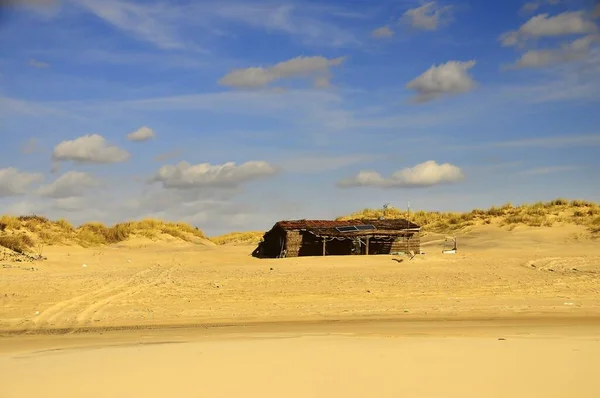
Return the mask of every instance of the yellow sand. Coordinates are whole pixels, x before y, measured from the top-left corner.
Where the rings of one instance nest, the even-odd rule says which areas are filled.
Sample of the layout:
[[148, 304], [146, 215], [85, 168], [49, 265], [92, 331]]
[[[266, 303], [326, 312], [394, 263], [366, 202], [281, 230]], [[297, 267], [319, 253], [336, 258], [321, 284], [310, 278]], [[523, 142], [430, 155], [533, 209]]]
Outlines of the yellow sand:
[[[575, 328], [546, 322], [542, 325], [493, 322], [448, 325], [434, 322], [427, 325], [372, 323], [316, 328], [321, 333], [281, 332], [281, 326], [272, 328], [269, 332], [250, 329], [216, 336], [195, 331], [137, 333], [137, 343], [130, 333], [119, 332], [94, 338], [87, 336], [21, 340], [9, 347], [4, 345], [4, 355], [0, 355], [0, 395], [4, 398], [40, 397], [195, 397], [431, 397], [561, 397], [596, 398], [600, 390], [597, 370], [600, 365], [600, 323], [588, 323]], [[64, 349], [56, 349], [62, 340]]]
[[[458, 255], [441, 255], [443, 236], [425, 236], [424, 255], [397, 263], [391, 256], [363, 256], [261, 260], [250, 257], [252, 246], [219, 246], [135, 239], [116, 246], [87, 249], [72, 247], [46, 247], [47, 261], [30, 263], [1, 262], [0, 273], [0, 342], [0, 397], [199, 396], [417, 396], [421, 397], [538, 396], [600, 396], [600, 389], [593, 370], [599, 368], [600, 243], [578, 226], [545, 228], [519, 227], [510, 232], [494, 226], [481, 226], [460, 235]], [[186, 344], [138, 345], [142, 342], [178, 341]], [[260, 332], [262, 339], [250, 339]]]

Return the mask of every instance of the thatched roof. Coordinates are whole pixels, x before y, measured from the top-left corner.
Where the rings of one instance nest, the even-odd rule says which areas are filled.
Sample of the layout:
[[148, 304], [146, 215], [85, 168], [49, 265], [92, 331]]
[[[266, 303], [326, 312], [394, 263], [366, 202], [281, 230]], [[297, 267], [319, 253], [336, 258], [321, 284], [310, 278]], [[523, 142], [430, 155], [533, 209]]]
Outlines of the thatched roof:
[[[333, 220], [305, 220], [283, 221], [277, 222], [273, 228], [280, 228], [284, 230], [298, 230], [307, 231], [319, 236], [353, 236], [378, 234], [383, 235], [400, 235], [405, 234], [408, 230], [411, 232], [420, 231], [420, 226], [404, 219], [391, 219], [387, 220], [371, 219], [356, 219], [354, 220], [335, 221]], [[374, 226], [374, 229], [341, 232], [337, 228], [357, 226], [370, 226]]]

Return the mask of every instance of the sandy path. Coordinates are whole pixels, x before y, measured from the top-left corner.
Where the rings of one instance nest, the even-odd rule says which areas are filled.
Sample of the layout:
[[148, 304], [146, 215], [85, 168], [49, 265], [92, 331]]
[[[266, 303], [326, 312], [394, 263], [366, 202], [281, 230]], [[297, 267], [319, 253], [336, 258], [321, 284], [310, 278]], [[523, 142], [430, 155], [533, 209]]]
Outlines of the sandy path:
[[35, 336], [10, 338], [12, 344], [0, 343], [0, 372], [3, 376], [0, 393], [3, 398], [54, 397], [162, 397], [167, 396], [190, 397], [332, 397], [483, 397], [597, 397], [600, 392], [600, 381], [596, 375], [600, 362], [600, 322], [573, 322], [555, 319], [520, 323], [511, 321], [441, 323], [437, 322], [393, 323], [376, 322], [348, 325], [288, 327], [267, 326], [252, 330], [237, 328], [224, 333], [201, 333], [197, 330], [161, 331], [150, 333], [112, 333], [88, 336], [76, 335], [40, 338]]

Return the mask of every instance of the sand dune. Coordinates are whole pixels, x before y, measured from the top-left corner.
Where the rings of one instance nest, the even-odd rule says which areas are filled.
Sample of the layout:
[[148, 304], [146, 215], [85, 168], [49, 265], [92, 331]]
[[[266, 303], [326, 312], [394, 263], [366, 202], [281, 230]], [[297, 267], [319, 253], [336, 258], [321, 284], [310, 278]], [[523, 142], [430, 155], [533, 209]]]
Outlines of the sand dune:
[[510, 231], [493, 225], [474, 226], [458, 234], [459, 250], [455, 255], [441, 254], [445, 235], [429, 233], [423, 240], [423, 255], [397, 262], [390, 256], [321, 257], [262, 260], [249, 256], [254, 246], [195, 244], [179, 240], [159, 241], [137, 238], [101, 247], [51, 246], [44, 253], [48, 260], [30, 262], [2, 261], [0, 275], [0, 368], [2, 397], [198, 396], [357, 396], [530, 397], [598, 397], [600, 387], [593, 372], [600, 364], [600, 244], [581, 226], [543, 228], [518, 227]]
[[[509, 232], [493, 226], [480, 226], [458, 235], [459, 251], [456, 255], [441, 255], [442, 244], [434, 239], [423, 246], [425, 254], [399, 263], [386, 256], [321, 257], [262, 260], [250, 257], [252, 246], [229, 246], [197, 245], [182, 241], [156, 242], [138, 239], [107, 246], [87, 249], [76, 247], [47, 247], [45, 254], [49, 260], [25, 265], [16, 263], [1, 269], [0, 287], [2, 304], [0, 315], [0, 329], [6, 331], [34, 331], [56, 329], [102, 328], [138, 325], [197, 324], [201, 323], [296, 320], [345, 319], [365, 316], [376, 317], [402, 316], [407, 317], [470, 316], [547, 313], [598, 313], [600, 309], [600, 246], [597, 240], [581, 238], [582, 229], [575, 226], [563, 228], [518, 228]], [[33, 271], [22, 268], [35, 267]]]

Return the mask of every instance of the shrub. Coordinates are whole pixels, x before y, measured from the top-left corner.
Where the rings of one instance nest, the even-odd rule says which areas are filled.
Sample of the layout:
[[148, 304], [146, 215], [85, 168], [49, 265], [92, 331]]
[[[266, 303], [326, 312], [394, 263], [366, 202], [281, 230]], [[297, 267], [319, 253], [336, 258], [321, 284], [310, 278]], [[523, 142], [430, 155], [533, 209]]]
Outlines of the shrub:
[[576, 207], [587, 207], [594, 206], [594, 204], [590, 202], [583, 200], [572, 200], [571, 202], [571, 206]]
[[566, 199], [560, 198], [559, 198], [552, 200], [550, 203], [551, 206], [565, 206], [569, 204], [569, 201]]
[[600, 215], [599, 217], [595, 217], [590, 223], [590, 227], [593, 233], [594, 232], [600, 232]]
[[45, 217], [41, 216], [34, 215], [26, 215], [17, 217], [17, 220], [24, 222], [30, 221], [41, 224], [47, 224], [51, 222]]
[[502, 216], [504, 215], [504, 211], [503, 209], [493, 206], [486, 212], [491, 216]]
[[11, 216], [10, 216], [5, 215], [0, 218], [0, 223], [4, 224], [5, 225], [5, 229], [12, 230], [17, 230], [21, 228], [21, 222], [18, 218]]
[[26, 250], [34, 245], [32, 238], [25, 234], [17, 234], [15, 235], [4, 235], [0, 236], [0, 245], [11, 250], [15, 252], [22, 253]]
[[249, 232], [234, 232], [223, 235], [210, 238], [212, 241], [218, 245], [235, 244], [258, 244], [262, 239], [264, 232], [260, 231], [251, 231]]
[[71, 223], [64, 219], [60, 219], [55, 222], [55, 223], [58, 227], [66, 231], [70, 231], [69, 232], [76, 230], [75, 229]]

